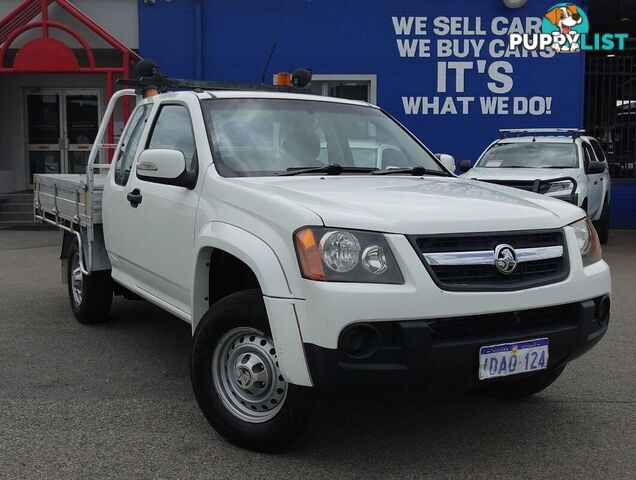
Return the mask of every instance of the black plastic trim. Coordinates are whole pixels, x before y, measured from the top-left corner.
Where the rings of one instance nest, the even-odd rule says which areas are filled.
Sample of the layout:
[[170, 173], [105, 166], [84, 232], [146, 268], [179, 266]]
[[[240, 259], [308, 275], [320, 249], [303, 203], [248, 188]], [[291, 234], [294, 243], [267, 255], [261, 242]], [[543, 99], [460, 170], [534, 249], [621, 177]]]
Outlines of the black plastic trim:
[[[592, 348], [604, 335], [609, 325], [599, 323], [597, 310], [605, 295], [591, 299], [550, 307], [489, 315], [422, 320], [371, 322], [380, 333], [380, 347], [374, 355], [362, 358], [349, 358], [339, 342], [339, 348], [331, 349], [304, 342], [304, 348], [312, 380], [317, 388], [344, 390], [370, 389], [375, 390], [405, 388], [409, 390], [424, 390], [433, 391], [447, 387], [465, 389], [481, 384], [478, 377], [479, 347], [486, 345], [492, 345], [545, 337], [549, 339], [550, 358], [548, 368], [557, 368], [579, 357]], [[435, 323], [474, 317], [474, 322], [498, 315], [513, 315], [552, 308], [557, 310], [558, 318], [539, 327], [521, 324], [517, 328], [484, 334], [459, 331], [457, 336], [439, 338], [434, 335]]]

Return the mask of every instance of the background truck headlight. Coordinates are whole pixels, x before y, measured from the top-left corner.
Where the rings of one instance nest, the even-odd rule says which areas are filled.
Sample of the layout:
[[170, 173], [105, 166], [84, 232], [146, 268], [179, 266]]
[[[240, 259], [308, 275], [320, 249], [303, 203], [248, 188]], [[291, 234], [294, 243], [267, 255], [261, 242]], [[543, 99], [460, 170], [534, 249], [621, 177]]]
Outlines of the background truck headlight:
[[551, 183], [546, 192], [546, 194], [557, 194], [562, 195], [566, 194], [573, 193], [574, 184], [570, 181], [564, 181], [560, 182]]
[[598, 237], [595, 229], [589, 218], [585, 218], [578, 221], [570, 225], [570, 226], [574, 231], [579, 249], [582, 257], [584, 266], [589, 265], [598, 261], [602, 258], [602, 251]]
[[354, 230], [333, 229], [322, 227], [308, 227], [298, 230], [294, 235], [294, 242], [299, 262], [301, 273], [304, 278], [321, 281], [375, 283], [402, 284], [404, 281], [394, 256], [384, 236], [380, 233]]

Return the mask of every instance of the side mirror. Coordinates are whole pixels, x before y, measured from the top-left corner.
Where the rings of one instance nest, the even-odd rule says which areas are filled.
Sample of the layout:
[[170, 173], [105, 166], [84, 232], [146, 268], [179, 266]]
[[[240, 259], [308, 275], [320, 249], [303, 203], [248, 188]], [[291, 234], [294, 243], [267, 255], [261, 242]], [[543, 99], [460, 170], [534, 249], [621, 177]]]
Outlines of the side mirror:
[[451, 172], [454, 173], [456, 169], [455, 161], [454, 157], [448, 154], [438, 153], [440, 154], [436, 154], [443, 166]]
[[605, 172], [606, 168], [606, 166], [604, 162], [597, 161], [593, 161], [588, 164], [588, 165], [586, 169], [586, 173], [589, 174], [600, 174]]
[[462, 172], [466, 172], [472, 168], [472, 162], [469, 160], [462, 160], [459, 165], [459, 168]]
[[136, 167], [137, 177], [141, 180], [157, 183], [179, 186], [191, 189], [196, 183], [196, 172], [186, 170], [186, 160], [182, 151], [170, 149], [150, 149], [142, 152], [138, 158]]

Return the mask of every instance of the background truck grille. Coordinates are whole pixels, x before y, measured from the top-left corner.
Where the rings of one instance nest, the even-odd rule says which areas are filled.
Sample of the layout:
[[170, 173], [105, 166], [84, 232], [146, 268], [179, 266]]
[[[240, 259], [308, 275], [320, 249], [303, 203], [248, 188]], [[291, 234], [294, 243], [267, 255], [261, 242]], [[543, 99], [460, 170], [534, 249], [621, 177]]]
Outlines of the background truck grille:
[[551, 186], [550, 182], [536, 182], [536, 184], [534, 180], [479, 180], [481, 181], [494, 184], [516, 188], [528, 191], [535, 191], [538, 193], [545, 194]]
[[[567, 250], [562, 230], [527, 232], [445, 235], [441, 236], [412, 236], [410, 240], [435, 283], [443, 289], [456, 291], [465, 290], [517, 290], [557, 282], [566, 278], [569, 272], [569, 266], [567, 258]], [[507, 244], [516, 249], [558, 246], [563, 246], [563, 255], [559, 257], [519, 263], [514, 271], [508, 274], [500, 273], [494, 264], [482, 265], [441, 265], [429, 264], [423, 256], [429, 253], [462, 252], [493, 250], [499, 244]]]

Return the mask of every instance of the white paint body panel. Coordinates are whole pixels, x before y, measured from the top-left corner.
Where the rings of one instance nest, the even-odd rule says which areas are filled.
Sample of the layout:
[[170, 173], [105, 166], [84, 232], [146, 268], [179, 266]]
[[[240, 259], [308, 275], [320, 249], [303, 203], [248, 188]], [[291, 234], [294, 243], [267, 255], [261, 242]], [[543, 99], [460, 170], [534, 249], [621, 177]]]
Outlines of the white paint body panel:
[[[610, 271], [602, 260], [584, 269], [570, 224], [585, 216], [579, 208], [549, 197], [455, 177], [371, 176], [365, 175], [223, 178], [215, 170], [198, 99], [210, 98], [208, 93], [182, 92], [162, 95], [146, 102], [181, 101], [190, 109], [197, 146], [199, 174], [195, 190], [140, 181], [133, 170], [125, 188], [114, 183], [112, 168], [104, 192], [104, 221], [106, 244], [113, 267], [113, 277], [128, 288], [192, 324], [194, 330], [208, 308], [209, 254], [216, 248], [227, 251], [247, 264], [259, 279], [282, 372], [291, 383], [312, 386], [302, 342], [335, 349], [341, 329], [353, 322], [419, 319], [535, 308], [591, 298], [610, 292]], [[416, 234], [529, 230], [565, 227], [571, 275], [562, 282], [521, 291], [505, 292], [447, 292], [436, 287], [405, 235]], [[314, 282], [301, 278], [292, 236], [297, 229], [310, 225], [369, 230], [384, 232], [406, 282], [402, 285]], [[219, 97], [299, 97], [295, 95], [270, 93], [218, 92]], [[144, 197], [138, 208], [131, 208], [125, 195], [137, 187]], [[317, 101], [331, 101], [320, 97], [307, 97]], [[151, 125], [156, 105], [147, 123]], [[361, 104], [336, 99], [339, 103]], [[147, 131], [140, 142], [146, 144]]]

